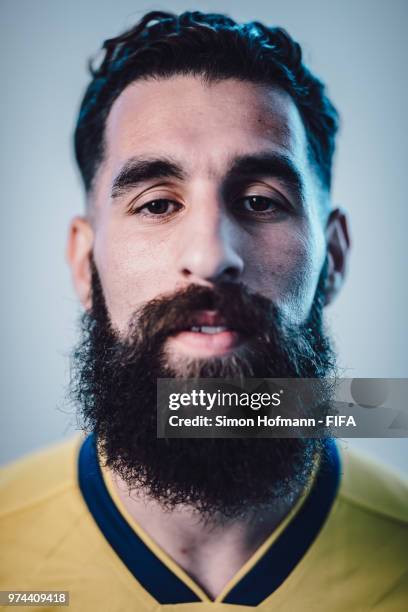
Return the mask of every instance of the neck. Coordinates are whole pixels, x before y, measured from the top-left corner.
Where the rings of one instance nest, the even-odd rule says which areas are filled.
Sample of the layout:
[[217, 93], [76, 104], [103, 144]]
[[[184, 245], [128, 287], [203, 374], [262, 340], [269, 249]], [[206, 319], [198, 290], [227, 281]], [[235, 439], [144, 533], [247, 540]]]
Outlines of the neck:
[[258, 507], [242, 513], [239, 518], [229, 519], [224, 516], [215, 515], [210, 519], [202, 517], [195, 509], [188, 506], [178, 506], [171, 510], [164, 509], [160, 504], [138, 491], [129, 491], [127, 484], [115, 473], [109, 474], [121, 501], [130, 515], [159, 546], [214, 600], [226, 585], [277, 527], [294, 506], [299, 498], [301, 489], [287, 497], [280, 498], [267, 506]]

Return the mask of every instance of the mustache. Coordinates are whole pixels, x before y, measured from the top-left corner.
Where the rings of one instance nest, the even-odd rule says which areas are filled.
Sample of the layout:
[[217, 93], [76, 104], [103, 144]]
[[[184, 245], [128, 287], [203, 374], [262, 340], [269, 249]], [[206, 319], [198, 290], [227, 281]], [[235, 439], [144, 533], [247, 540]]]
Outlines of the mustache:
[[156, 342], [162, 341], [167, 337], [190, 328], [197, 324], [197, 313], [201, 311], [213, 311], [222, 321], [222, 325], [249, 337], [258, 336], [260, 340], [269, 321], [273, 320], [276, 325], [280, 326], [282, 318], [278, 308], [267, 298], [259, 294], [252, 292], [242, 283], [220, 283], [213, 287], [207, 287], [200, 285], [192, 285], [172, 293], [164, 295], [149, 301], [136, 311], [131, 318], [129, 328], [129, 337], [136, 337], [142, 333], [144, 338], [154, 338]]
[[[174, 376], [174, 371], [166, 369], [168, 364], [165, 349], [166, 340], [172, 335], [195, 326], [201, 311], [214, 311], [224, 326], [241, 334], [247, 340], [238, 354], [227, 360], [228, 367], [237, 368], [231, 361], [239, 361], [247, 376], [269, 377], [284, 376], [318, 377], [319, 373], [334, 368], [335, 358], [329, 339], [322, 331], [322, 314], [324, 303], [324, 293], [325, 267], [321, 275], [309, 316], [302, 324], [294, 324], [289, 321], [282, 310], [271, 299], [252, 291], [244, 283], [221, 282], [215, 286], [190, 285], [147, 301], [134, 311], [125, 330], [121, 332], [113, 326], [108, 311], [99, 275], [95, 263], [91, 260], [92, 282], [91, 309], [86, 315], [90, 322], [83, 337], [91, 342], [93, 347], [100, 349], [94, 352], [95, 363], [103, 370], [114, 363], [129, 369], [129, 376], [134, 377], [133, 364], [143, 356], [144, 363], [149, 365], [143, 375], [158, 376]], [[227, 368], [214, 375], [213, 365], [225, 364], [223, 359], [190, 365], [199, 366], [202, 377], [232, 377]], [[189, 370], [192, 378], [196, 377], [196, 369]]]

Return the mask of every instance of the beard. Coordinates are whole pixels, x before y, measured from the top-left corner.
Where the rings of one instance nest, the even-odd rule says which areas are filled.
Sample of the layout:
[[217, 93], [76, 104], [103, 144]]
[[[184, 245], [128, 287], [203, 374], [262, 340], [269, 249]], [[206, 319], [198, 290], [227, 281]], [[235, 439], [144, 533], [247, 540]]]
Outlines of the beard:
[[[70, 393], [78, 408], [82, 428], [95, 434], [101, 460], [127, 483], [129, 491], [143, 493], [169, 511], [184, 505], [196, 510], [204, 520], [245, 516], [257, 509], [270, 507], [283, 499], [295, 499], [310, 477], [317, 455], [325, 455], [325, 440], [299, 438], [277, 439], [252, 438], [248, 439], [157, 439], [156, 388], [158, 378], [320, 378], [335, 375], [335, 359], [330, 341], [323, 329], [324, 288], [327, 265], [323, 268], [308, 320], [299, 326], [288, 323], [280, 309], [264, 296], [250, 292], [243, 284], [221, 283], [212, 288], [194, 285], [170, 295], [164, 295], [146, 303], [134, 313], [124, 336], [114, 329], [111, 323], [98, 273], [92, 260], [92, 306], [81, 318], [82, 338], [74, 351]], [[225, 322], [225, 326], [241, 333], [246, 340], [230, 354], [212, 359], [193, 359], [176, 355], [169, 350], [168, 341], [171, 336], [194, 325], [194, 314], [204, 310], [216, 310]]]

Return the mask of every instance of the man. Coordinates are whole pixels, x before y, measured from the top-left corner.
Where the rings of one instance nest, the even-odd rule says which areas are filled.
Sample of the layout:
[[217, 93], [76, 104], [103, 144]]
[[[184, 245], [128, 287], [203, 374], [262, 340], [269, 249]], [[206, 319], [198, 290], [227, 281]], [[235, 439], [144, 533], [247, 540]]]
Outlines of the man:
[[257, 607], [264, 610], [403, 610], [407, 602], [407, 487], [394, 476], [346, 452], [342, 458], [333, 444], [311, 439], [156, 439], [156, 383], [158, 378], [253, 377], [322, 378], [335, 374], [335, 358], [322, 321], [322, 308], [336, 296], [344, 279], [349, 243], [346, 215], [330, 202], [331, 167], [338, 118], [321, 82], [303, 65], [299, 46], [283, 30], [254, 23], [240, 25], [225, 16], [186, 12], [179, 16], [154, 11], [123, 35], [105, 42], [103, 63], [95, 69], [81, 107], [75, 135], [76, 154], [87, 196], [86, 215], [72, 220], [67, 252], [75, 287], [84, 309], [82, 339], [75, 352], [72, 393], [89, 436], [15, 464], [4, 472], [2, 546], [6, 554], [2, 589], [70, 591], [70, 606], [76, 610], [241, 610]]

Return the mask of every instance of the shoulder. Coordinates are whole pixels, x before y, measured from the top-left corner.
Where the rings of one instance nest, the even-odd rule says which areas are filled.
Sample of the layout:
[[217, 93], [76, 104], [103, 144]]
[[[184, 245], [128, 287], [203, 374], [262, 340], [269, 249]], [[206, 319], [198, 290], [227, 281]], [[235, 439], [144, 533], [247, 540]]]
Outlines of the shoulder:
[[36, 506], [48, 503], [64, 494], [68, 490], [76, 487], [77, 461], [78, 450], [82, 439], [78, 436], [68, 441], [55, 445], [44, 450], [38, 451], [1, 468], [0, 473], [0, 517], [4, 518], [15, 513], [24, 512]]
[[408, 524], [408, 480], [388, 467], [368, 457], [361, 453], [347, 447], [343, 445], [340, 449], [341, 467], [341, 484], [338, 497], [346, 504], [354, 507], [363, 513], [374, 515], [380, 520], [397, 523], [407, 528]]
[[391, 469], [347, 447], [341, 450], [341, 480], [337, 498], [327, 525], [325, 542], [330, 546], [333, 563], [340, 582], [347, 581], [349, 594], [371, 603], [373, 608], [381, 610], [402, 609], [401, 605], [407, 598], [406, 568], [408, 567], [408, 486], [406, 480]]
[[74, 530], [86, 517], [86, 508], [82, 500], [77, 480], [77, 458], [81, 438], [77, 438], [21, 459], [1, 469], [0, 476], [0, 530], [1, 586], [19, 585], [20, 588], [29, 588], [34, 576], [50, 563], [56, 568], [58, 558], [60, 563], [71, 555], [70, 544]]
[[346, 590], [339, 589], [339, 597], [343, 602], [341, 609], [403, 610], [408, 597], [407, 569], [408, 565], [408, 485], [406, 480], [391, 469], [349, 448], [342, 442], [340, 447], [341, 477], [338, 494], [325, 530], [325, 544], [324, 553], [320, 558], [326, 563], [329, 558], [329, 572], [336, 577], [338, 585], [347, 585]]
[[408, 596], [407, 570], [408, 566], [408, 487], [406, 481], [392, 470], [366, 457], [340, 441], [336, 444], [340, 452], [340, 483], [334, 502], [318, 536], [299, 566], [306, 594], [305, 599], [310, 596], [310, 609], [319, 609], [319, 602], [315, 601], [316, 593], [329, 593], [331, 610], [373, 610], [384, 611], [405, 609]]

